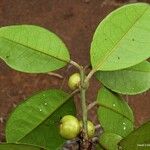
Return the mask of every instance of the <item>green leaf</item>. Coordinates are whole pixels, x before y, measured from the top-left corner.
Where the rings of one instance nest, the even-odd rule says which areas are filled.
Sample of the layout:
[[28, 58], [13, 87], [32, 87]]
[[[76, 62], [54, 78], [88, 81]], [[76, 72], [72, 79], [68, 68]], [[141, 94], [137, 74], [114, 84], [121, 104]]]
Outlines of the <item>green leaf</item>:
[[29, 25], [16, 25], [12, 26], [0, 27], [0, 58], [1, 58], [12, 68], [19, 71], [33, 73], [41, 73], [53, 71], [63, 67], [70, 61], [70, 57], [67, 49], [63, 42], [53, 33], [43, 28], [37, 26]]
[[60, 136], [59, 131], [59, 122], [62, 116], [69, 114], [74, 115], [75, 115], [75, 107], [74, 103], [72, 99], [69, 99], [70, 96], [66, 93], [60, 90], [53, 90], [55, 89], [51, 90], [44, 91], [31, 97], [17, 107], [12, 113], [7, 122], [6, 127], [6, 138], [7, 142], [12, 143], [16, 143], [14, 142], [20, 143], [31, 144], [41, 146], [49, 150], [53, 149], [54, 150], [61, 147], [64, 144], [65, 140]]
[[101, 125], [104, 130], [104, 132], [109, 132], [117, 134], [123, 137], [127, 136], [133, 129], [133, 124], [134, 120], [133, 113], [129, 106], [128, 105], [120, 96], [114, 93], [103, 87], [102, 87], [98, 93], [97, 100], [97, 101], [100, 106], [97, 111], [98, 115], [98, 119]]
[[150, 63], [146, 61], [137, 65], [123, 70], [113, 71], [100, 71], [96, 72], [96, 78], [100, 81], [101, 81], [103, 85], [104, 85], [108, 88], [118, 93], [132, 95], [136, 94], [141, 93], [149, 89], [150, 89]]
[[3, 143], [1, 144], [0, 145], [0, 150], [44, 150], [44, 148], [42, 148], [35, 146], [28, 145], [22, 144], [13, 144], [7, 143]]
[[93, 40], [91, 44], [91, 48], [90, 52], [91, 56], [91, 62], [93, 69], [98, 70], [109, 71], [122, 69], [133, 66], [145, 60], [150, 57], [150, 41], [149, 43], [150, 35], [150, 5], [145, 3], [134, 3], [136, 4], [132, 4], [126, 5], [114, 11], [107, 16], [99, 25], [94, 35]]
[[104, 148], [101, 148], [103, 147], [99, 144], [96, 145], [96, 150], [104, 150]]
[[99, 140], [100, 144], [106, 149], [109, 150], [118, 150], [118, 144], [122, 138], [121, 136], [117, 135], [118, 134], [104, 132], [100, 137]]
[[137, 129], [135, 130], [126, 137], [120, 142], [120, 144], [123, 150], [149, 150], [150, 148], [150, 121], [146, 123]]

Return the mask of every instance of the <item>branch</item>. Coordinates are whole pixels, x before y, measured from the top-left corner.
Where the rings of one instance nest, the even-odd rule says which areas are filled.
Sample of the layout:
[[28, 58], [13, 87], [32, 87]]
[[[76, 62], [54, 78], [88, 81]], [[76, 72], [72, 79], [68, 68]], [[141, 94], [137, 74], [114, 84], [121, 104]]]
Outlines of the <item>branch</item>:
[[77, 89], [75, 90], [71, 93], [70, 93], [69, 97], [71, 97], [75, 95], [77, 93], [79, 93], [80, 89]]
[[87, 118], [88, 118], [87, 114], [87, 110], [86, 97], [86, 88], [84, 87], [85, 85], [85, 81], [84, 83], [85, 77], [85, 73], [83, 68], [81, 68], [80, 72], [81, 80], [81, 84], [80, 91], [81, 99], [82, 113], [83, 128], [83, 141], [84, 139], [83, 146], [84, 144], [83, 148], [86, 144], [85, 142], [88, 138], [87, 131]]
[[71, 59], [69, 63], [76, 67], [77, 69], [81, 70], [81, 66], [79, 64], [72, 60]]
[[61, 75], [56, 73], [50, 72], [46, 74], [48, 74], [48, 75], [57, 77], [58, 78], [62, 79], [65, 78]]
[[96, 71], [95, 69], [92, 69], [85, 79], [85, 82], [88, 82]]
[[95, 129], [98, 129], [102, 126], [99, 124], [95, 126]]
[[98, 105], [98, 102], [96, 101], [93, 102], [88, 105], [88, 110], [92, 109], [94, 106]]

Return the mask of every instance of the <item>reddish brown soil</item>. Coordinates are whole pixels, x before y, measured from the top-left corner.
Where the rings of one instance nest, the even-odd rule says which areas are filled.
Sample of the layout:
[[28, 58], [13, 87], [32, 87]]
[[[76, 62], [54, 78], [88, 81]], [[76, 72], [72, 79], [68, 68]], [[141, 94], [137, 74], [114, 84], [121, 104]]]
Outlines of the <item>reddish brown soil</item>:
[[[71, 54], [71, 58], [76, 61], [83, 65], [90, 64], [89, 55], [90, 43], [94, 32], [99, 22], [110, 12], [116, 8], [126, 3], [132, 2], [137, 0], [132, 0], [128, 1], [124, 0], [86, 0], [12, 0], [0, 0], [0, 26], [3, 26], [17, 24], [32, 24], [41, 26], [46, 28], [58, 34], [64, 41], [67, 45], [69, 49]], [[61, 88], [62, 80], [52, 76], [41, 74], [34, 74], [34, 75], [17, 72], [13, 70], [8, 67], [0, 60], [0, 124], [0, 141], [4, 140], [4, 128], [6, 119], [13, 108], [17, 104], [28, 96], [32, 95], [35, 92], [53, 87], [56, 88]], [[136, 96], [128, 97], [128, 101], [134, 112], [136, 120], [136, 125], [138, 126], [143, 123], [150, 119], [150, 91], [141, 95]], [[100, 86], [94, 78], [91, 83], [91, 87], [89, 93], [88, 99], [90, 103], [95, 100], [97, 91]], [[70, 70], [66, 71], [63, 69], [58, 72], [65, 76], [66, 76], [75, 70], [71, 68]], [[97, 120], [94, 109], [90, 114], [90, 118], [95, 121]], [[66, 85], [64, 85], [65, 89], [69, 91]]]

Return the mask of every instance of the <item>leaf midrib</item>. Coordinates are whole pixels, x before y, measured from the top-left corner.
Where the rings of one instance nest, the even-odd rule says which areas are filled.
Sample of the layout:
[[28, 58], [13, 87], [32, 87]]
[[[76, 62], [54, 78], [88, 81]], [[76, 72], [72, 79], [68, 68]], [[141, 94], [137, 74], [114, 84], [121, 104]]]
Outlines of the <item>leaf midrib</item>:
[[30, 144], [22, 143], [16, 144], [18, 143], [1, 143], [0, 145], [9, 145], [18, 146], [16, 145], [25, 146], [33, 146], [34, 148], [38, 148], [40, 150], [47, 150], [43, 147], [38, 145]]
[[134, 123], [134, 121], [133, 121], [125, 115], [114, 109], [110, 107], [109, 107], [106, 105], [100, 103], [99, 106], [103, 107], [112, 111], [119, 114], [127, 119], [132, 123]]
[[142, 71], [144, 70], [132, 69], [124, 69], [126, 70], [122, 70], [110, 71], [99, 71], [97, 72], [100, 77], [101, 72], [102, 73], [109, 73], [122, 72], [126, 72], [124, 71], [129, 72], [133, 71], [132, 72], [132, 73], [137, 72], [141, 73], [145, 73], [150, 74], [150, 70], [145, 71], [147, 70]]
[[129, 69], [127, 70], [123, 70], [125, 71], [129, 71], [142, 73], [148, 73], [149, 75], [150, 71], [150, 70], [146, 70], [148, 71], [144, 70], [133, 69]]
[[2, 36], [0, 36], [0, 38], [4, 39], [5, 40], [16, 44], [17, 46], [17, 44], [27, 48], [30, 49], [34, 50], [32, 51], [36, 51], [40, 53], [41, 53], [50, 57], [52, 57], [60, 61], [67, 63], [70, 61], [68, 60], [69, 61], [62, 59], [58, 58], [52, 55], [46, 53], [42, 51], [36, 49], [23, 44], [12, 40]]
[[72, 97], [70, 95], [66, 97], [64, 101], [64, 102], [59, 105], [58, 106], [55, 110], [48, 115], [42, 120], [40, 120], [42, 121], [38, 123], [40, 124], [38, 124], [33, 128], [31, 128], [33, 129], [28, 132], [23, 136], [16, 140], [16, 142], [18, 142], [24, 138], [31, 132], [37, 128], [39, 126], [47, 119], [51, 116], [49, 115], [52, 115], [54, 113], [62, 106]]
[[139, 20], [140, 18], [144, 16], [145, 12], [150, 8], [147, 6], [148, 7], [144, 9], [146, 10], [142, 13], [144, 14], [141, 14], [129, 28], [125, 34], [123, 34], [123, 35], [119, 40], [114, 46], [111, 51], [110, 51], [107, 53], [106, 54], [102, 61], [100, 62], [102, 63], [97, 64], [95, 68], [95, 70], [100, 70], [100, 68], [107, 60], [107, 58], [117, 49], [115, 49], [122, 40], [130, 31], [133, 27], [134, 25], [135, 27], [135, 25]]

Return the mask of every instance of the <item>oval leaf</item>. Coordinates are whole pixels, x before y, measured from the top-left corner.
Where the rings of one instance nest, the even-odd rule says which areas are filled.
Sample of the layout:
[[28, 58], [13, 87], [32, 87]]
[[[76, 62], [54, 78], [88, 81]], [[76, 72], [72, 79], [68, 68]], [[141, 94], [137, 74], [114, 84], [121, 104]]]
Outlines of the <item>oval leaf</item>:
[[145, 3], [135, 3], [137, 4], [132, 4], [126, 5], [114, 11], [107, 16], [99, 25], [95, 32], [91, 46], [91, 52], [90, 50], [91, 58], [91, 62], [93, 69], [98, 70], [104, 70], [106, 71], [123, 69], [128, 67], [133, 66], [145, 60], [150, 57], [150, 41], [149, 43], [150, 35], [150, 5]]
[[9, 26], [0, 28], [0, 58], [1, 58], [12, 68], [19, 71], [33, 73], [40, 73], [53, 71], [63, 67], [69, 62], [70, 58], [68, 51], [66, 47], [62, 41], [53, 33], [43, 28], [37, 26], [29, 25], [17, 25], [13, 26]]
[[99, 140], [100, 144], [106, 149], [109, 150], [118, 150], [118, 144], [122, 138], [121, 136], [117, 135], [118, 134], [104, 132], [100, 137]]
[[6, 127], [6, 138], [7, 142], [12, 143], [16, 143], [14, 142], [21, 143], [37, 145], [41, 146], [47, 149], [56, 149], [62, 146], [65, 141], [60, 135], [59, 132], [59, 122], [61, 118], [65, 115], [70, 114], [75, 115], [75, 107], [73, 102], [74, 101], [69, 99], [69, 95], [66, 93], [62, 91], [52, 89], [54, 90], [47, 90], [33, 96], [17, 107], [12, 113], [7, 122]]
[[127, 136], [133, 129], [133, 125], [134, 119], [132, 111], [126, 102], [118, 95], [114, 93], [103, 87], [99, 92], [98, 94], [97, 101], [100, 106], [98, 109], [97, 114], [98, 112], [98, 119], [105, 132], [109, 132], [117, 134], [123, 137]]
[[126, 137], [120, 142], [120, 144], [123, 150], [149, 150], [150, 148], [150, 121], [146, 123], [137, 129], [135, 130]]
[[104, 85], [108, 88], [115, 92], [123, 94], [133, 95], [141, 93], [149, 89], [150, 89], [150, 63], [146, 61], [137, 65], [123, 70], [113, 71], [100, 71], [96, 72], [96, 78], [100, 81], [101, 81], [103, 85]]
[[0, 150], [44, 150], [44, 148], [42, 148], [35, 146], [28, 145], [22, 144], [13, 144], [7, 143], [3, 143], [1, 144], [0, 145]]

